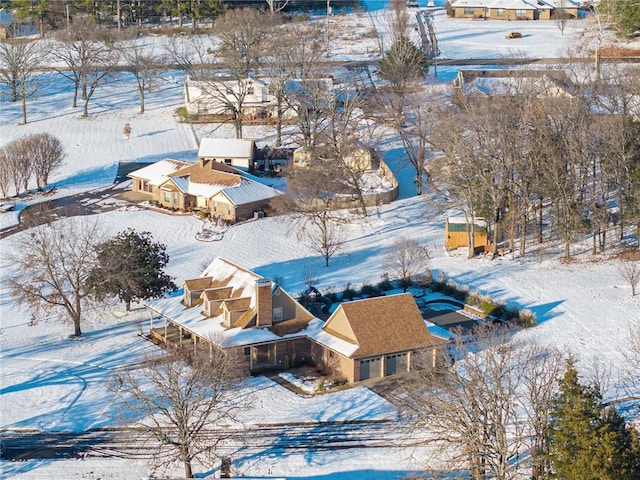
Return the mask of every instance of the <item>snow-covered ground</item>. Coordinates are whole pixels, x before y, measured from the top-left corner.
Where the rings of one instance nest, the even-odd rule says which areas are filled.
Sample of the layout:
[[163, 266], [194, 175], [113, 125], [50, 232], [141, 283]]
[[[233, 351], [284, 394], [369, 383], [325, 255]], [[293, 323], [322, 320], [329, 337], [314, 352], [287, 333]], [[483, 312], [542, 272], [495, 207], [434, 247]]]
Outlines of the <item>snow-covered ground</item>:
[[[400, 143], [388, 134], [380, 136], [380, 149], [400, 182], [400, 198], [391, 204], [371, 209], [367, 218], [354, 218], [344, 229], [344, 245], [328, 266], [298, 236], [297, 228], [284, 217], [262, 218], [231, 227], [219, 241], [200, 242], [196, 237], [203, 224], [197, 218], [125, 208], [98, 215], [108, 235], [130, 227], [151, 232], [154, 238], [166, 244], [171, 260], [167, 270], [180, 281], [197, 275], [218, 254], [268, 277], [279, 277], [293, 295], [304, 289], [303, 273], [309, 267], [315, 270], [320, 290], [341, 290], [346, 284], [377, 283], [382, 276], [384, 252], [398, 236], [410, 236], [431, 248], [431, 266], [459, 283], [535, 312], [540, 325], [519, 335], [575, 353], [583, 373], [588, 373], [596, 359], [612, 368], [612, 387], [623, 370], [630, 326], [640, 325], [640, 297], [633, 298], [614, 261], [603, 261], [576, 247], [576, 263], [562, 263], [552, 249], [523, 257], [467, 260], [464, 255], [447, 255], [443, 250], [444, 213], [431, 203], [429, 194], [417, 198], [411, 172], [402, 159]], [[40, 319], [32, 326], [29, 312], [14, 304], [5, 283], [13, 274], [9, 260], [18, 234], [0, 241], [0, 429], [83, 430], [117, 424], [118, 414], [106, 385], [114, 369], [132, 364], [157, 348], [138, 336], [147, 323], [142, 308], [127, 315], [120, 304], [87, 312], [82, 340], [69, 340], [70, 324], [60, 324], [57, 318]], [[169, 71], [161, 76], [147, 99], [147, 113], [139, 115], [132, 78], [123, 73], [99, 88], [90, 104], [90, 118], [80, 118], [81, 109], [72, 109], [69, 85], [52, 75], [44, 76], [38, 96], [28, 100], [29, 124], [20, 126], [20, 108], [2, 99], [0, 106], [0, 145], [28, 133], [49, 132], [60, 138], [67, 152], [63, 167], [52, 178], [58, 197], [111, 185], [119, 161], [153, 161], [168, 157], [181, 160], [194, 160], [198, 139], [204, 136], [232, 136], [231, 128], [192, 127], [178, 122], [174, 114], [182, 99], [182, 73]], [[465, 58], [514, 55], [556, 57], [573, 42], [580, 41], [584, 23], [571, 23], [562, 37], [554, 22], [512, 22], [451, 20], [438, 13], [436, 25], [444, 58]], [[280, 478], [393, 479], [422, 468], [433, 460], [425, 450], [389, 450], [300, 453], [277, 457], [265, 452], [264, 456], [239, 460], [234, 466], [240, 473]], [[267, 379], [259, 377], [248, 381], [246, 388], [255, 391], [254, 409], [246, 412], [245, 422], [276, 423], [288, 421], [391, 419], [397, 415], [394, 407], [364, 387], [313, 397], [297, 396]], [[150, 470], [144, 462], [89, 458], [82, 460], [47, 460], [0, 464], [5, 478], [79, 478], [127, 479], [148, 477]], [[274, 132], [261, 127], [247, 127], [244, 134], [262, 143], [272, 141]], [[17, 222], [17, 212], [0, 213], [0, 227]], [[438, 68], [441, 86], [455, 75], [455, 68]], [[340, 21], [363, 24], [372, 17], [346, 15]], [[516, 29], [526, 34], [523, 39], [505, 40], [504, 32]], [[348, 56], [338, 40], [332, 46], [332, 54]], [[130, 123], [134, 132], [128, 140], [123, 133], [124, 123]], [[614, 398], [620, 393], [611, 387], [605, 397]], [[384, 15], [379, 10], [371, 15], [375, 21]], [[32, 200], [17, 201], [19, 209]]]

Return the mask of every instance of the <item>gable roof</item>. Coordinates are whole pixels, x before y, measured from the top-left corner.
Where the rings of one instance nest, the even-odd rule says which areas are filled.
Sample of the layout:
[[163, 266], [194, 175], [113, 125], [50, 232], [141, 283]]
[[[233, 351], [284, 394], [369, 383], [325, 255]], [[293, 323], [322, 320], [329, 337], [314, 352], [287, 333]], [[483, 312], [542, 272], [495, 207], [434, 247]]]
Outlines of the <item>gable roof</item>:
[[233, 287], [223, 286], [225, 287], [209, 288], [205, 289], [201, 295], [201, 297], [208, 301], [223, 300], [231, 298]]
[[157, 186], [166, 182], [169, 176], [175, 172], [191, 165], [190, 163], [169, 159], [163, 159], [136, 170], [126, 175], [131, 178], [139, 178], [147, 181], [149, 184]]
[[[440, 344], [441, 340], [434, 337], [429, 333], [424, 320], [411, 294], [405, 293], [401, 294], [342, 303], [322, 328], [325, 332], [359, 347], [348, 356], [352, 358], [410, 350], [421, 347]], [[344, 330], [344, 321], [348, 323], [348, 330]]]
[[213, 282], [211, 277], [202, 277], [200, 278], [184, 280], [183, 285], [187, 290], [193, 291], [202, 290], [214, 287]]
[[251, 304], [252, 298], [246, 297], [239, 297], [237, 298], [230, 298], [223, 301], [222, 305], [227, 310], [231, 312], [243, 311], [248, 310]]
[[254, 147], [254, 140], [248, 139], [235, 139], [213, 138], [203, 138], [200, 143], [199, 149], [197, 154], [198, 158], [252, 158]]

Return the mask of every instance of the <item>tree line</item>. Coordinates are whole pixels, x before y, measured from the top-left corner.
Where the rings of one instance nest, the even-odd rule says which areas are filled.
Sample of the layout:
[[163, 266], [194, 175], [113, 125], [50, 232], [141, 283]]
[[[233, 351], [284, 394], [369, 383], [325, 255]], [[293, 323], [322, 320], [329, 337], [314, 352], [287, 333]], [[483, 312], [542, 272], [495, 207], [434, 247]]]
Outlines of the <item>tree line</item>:
[[616, 70], [616, 84], [595, 83], [567, 94], [547, 95], [538, 91], [528, 91], [523, 81], [517, 94], [480, 99], [471, 96], [461, 99], [457, 106], [450, 106], [437, 113], [442, 115], [432, 132], [432, 143], [446, 155], [431, 162], [428, 169], [433, 185], [457, 208], [463, 212], [472, 226], [476, 217], [484, 217], [490, 224], [493, 253], [501, 244], [525, 254], [528, 243], [557, 240], [563, 244], [565, 257], [571, 256], [573, 244], [588, 235], [592, 238], [592, 253], [604, 252], [611, 241], [624, 241], [629, 233], [638, 238], [640, 231], [640, 123], [637, 118], [634, 100], [640, 91], [637, 68]]

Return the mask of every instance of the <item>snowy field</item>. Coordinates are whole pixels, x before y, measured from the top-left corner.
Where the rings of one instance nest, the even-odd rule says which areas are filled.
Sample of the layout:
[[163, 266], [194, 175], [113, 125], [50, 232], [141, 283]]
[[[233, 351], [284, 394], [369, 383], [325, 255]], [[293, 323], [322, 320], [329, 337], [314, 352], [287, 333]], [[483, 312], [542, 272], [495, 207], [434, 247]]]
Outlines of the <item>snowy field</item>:
[[[171, 260], [167, 270], [180, 281], [196, 276], [218, 254], [268, 277], [280, 276], [286, 289], [295, 295], [304, 288], [303, 271], [308, 266], [316, 270], [320, 290], [342, 290], [346, 284], [377, 283], [384, 272], [382, 264], [386, 248], [399, 236], [410, 236], [428, 245], [432, 253], [431, 267], [459, 283], [536, 313], [540, 325], [520, 335], [573, 352], [579, 358], [581, 371], [587, 375], [596, 360], [612, 369], [612, 385], [624, 369], [624, 356], [630, 327], [640, 325], [640, 295], [633, 299], [614, 262], [590, 257], [588, 246], [575, 248], [576, 262], [563, 264], [553, 247], [521, 258], [466, 259], [464, 254], [447, 255], [442, 247], [445, 216], [430, 200], [430, 194], [417, 197], [411, 172], [402, 159], [400, 144], [389, 132], [381, 131], [378, 146], [401, 183], [399, 200], [370, 212], [367, 218], [354, 218], [345, 228], [345, 244], [328, 266], [298, 238], [298, 232], [284, 216], [250, 221], [230, 228], [219, 242], [200, 242], [195, 238], [203, 224], [195, 218], [122, 207], [98, 217], [109, 235], [130, 227], [151, 232], [156, 240], [167, 244]], [[0, 240], [0, 429], [82, 430], [116, 425], [118, 414], [106, 385], [114, 370], [134, 363], [156, 349], [138, 335], [148, 326], [142, 308], [126, 315], [121, 304], [87, 312], [82, 340], [69, 340], [70, 324], [61, 325], [56, 318], [38, 319], [38, 325], [30, 325], [30, 314], [13, 303], [5, 283], [13, 274], [9, 262], [15, 238], [23, 233]], [[60, 197], [111, 185], [119, 161], [155, 161], [166, 157], [194, 161], [199, 137], [232, 135], [231, 128], [193, 127], [177, 122], [173, 112], [182, 102], [182, 73], [169, 71], [161, 77], [147, 99], [147, 113], [139, 115], [132, 78], [123, 73], [99, 88], [90, 104], [90, 118], [80, 118], [81, 109], [72, 109], [68, 84], [45, 75], [38, 97], [28, 100], [29, 124], [20, 126], [20, 106], [9, 104], [4, 96], [0, 105], [0, 145], [29, 133], [49, 132], [61, 139], [67, 153], [63, 168], [51, 179]], [[263, 456], [239, 460], [234, 466], [240, 474], [278, 478], [391, 480], [422, 469], [435, 460], [425, 450], [389, 450], [300, 453], [277, 457], [265, 451]], [[454, 21], [437, 14], [436, 26], [444, 58], [463, 58], [510, 56], [555, 57], [582, 39], [583, 24], [570, 24], [563, 37], [553, 22]], [[260, 376], [247, 382], [246, 388], [255, 392], [254, 409], [246, 412], [244, 420], [248, 424], [332, 420], [395, 419], [395, 407], [364, 387], [311, 398], [297, 396]], [[147, 477], [151, 471], [144, 462], [89, 458], [82, 460], [47, 460], [0, 464], [2, 478], [41, 479], [130, 479]], [[273, 140], [274, 131], [250, 126], [244, 132], [260, 145]], [[343, 16], [342, 22], [382, 21], [382, 10], [370, 16]], [[457, 70], [443, 67], [434, 83], [445, 87]], [[344, 45], [336, 41], [331, 48], [336, 58], [353, 58]], [[17, 212], [0, 213], [0, 228], [17, 222]], [[522, 40], [506, 40], [503, 33], [516, 29], [526, 34]], [[123, 125], [128, 122], [134, 130], [129, 140], [123, 136]], [[621, 393], [611, 387], [605, 398], [615, 398]], [[18, 201], [18, 210], [33, 200]], [[178, 476], [181, 471], [179, 464], [171, 474]]]

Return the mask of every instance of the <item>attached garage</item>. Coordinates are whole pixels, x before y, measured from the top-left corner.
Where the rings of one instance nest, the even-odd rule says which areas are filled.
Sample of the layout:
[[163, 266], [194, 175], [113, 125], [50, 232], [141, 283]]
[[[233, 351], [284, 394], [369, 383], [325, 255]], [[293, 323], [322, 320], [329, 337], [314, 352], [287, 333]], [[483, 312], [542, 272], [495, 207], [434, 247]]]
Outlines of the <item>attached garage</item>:
[[415, 352], [440, 348], [447, 341], [431, 336], [419, 309], [410, 293], [404, 293], [342, 303], [318, 330], [308, 330], [309, 337], [319, 348], [315, 350], [314, 359], [330, 368], [336, 376], [341, 376], [349, 382], [355, 382], [385, 377], [410, 371], [414, 366]]
[[371, 378], [375, 378], [382, 377], [382, 360], [381, 356], [376, 358], [364, 359], [360, 360], [360, 371], [359, 380], [365, 380]]
[[385, 376], [393, 375], [393, 374], [405, 372], [409, 371], [409, 360], [408, 351], [403, 353], [393, 354], [385, 356]]

